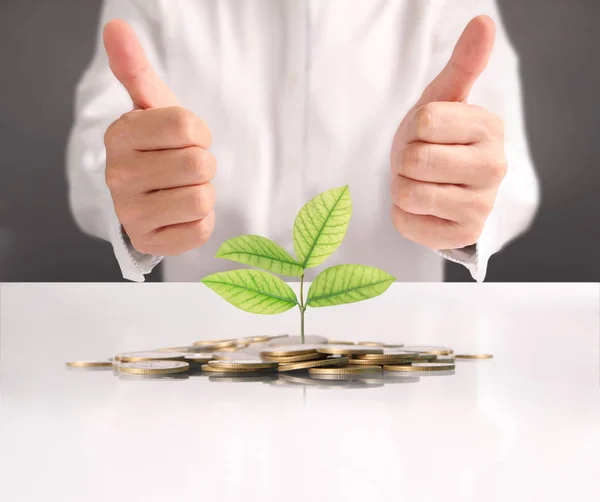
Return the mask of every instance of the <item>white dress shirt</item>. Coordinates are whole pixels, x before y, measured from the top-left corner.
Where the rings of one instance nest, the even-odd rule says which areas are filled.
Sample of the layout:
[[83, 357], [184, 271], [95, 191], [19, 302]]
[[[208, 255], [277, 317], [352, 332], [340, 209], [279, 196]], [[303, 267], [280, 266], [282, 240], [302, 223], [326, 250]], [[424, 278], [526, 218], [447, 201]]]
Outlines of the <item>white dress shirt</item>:
[[[200, 248], [164, 260], [164, 277], [170, 281], [197, 281], [211, 272], [241, 267], [237, 264], [213, 258], [221, 242], [243, 233], [264, 235], [293, 251], [292, 230], [295, 215], [305, 202], [324, 190], [348, 184], [353, 203], [353, 213], [346, 239], [325, 264], [356, 263], [380, 267], [401, 281], [442, 281], [444, 257], [464, 264], [476, 280], [483, 281], [490, 256], [528, 227], [538, 202], [538, 186], [525, 137], [517, 58], [506, 36], [494, 0], [105, 0], [99, 26], [116, 17], [130, 21], [154, 67], [182, 102], [206, 122], [214, 133], [211, 149], [217, 160], [216, 191], [216, 228], [209, 242]], [[400, 236], [390, 219], [390, 147], [398, 125], [424, 89], [446, 63], [459, 36], [472, 16], [488, 13], [498, 24], [496, 43], [488, 66], [473, 88], [468, 101], [501, 116], [505, 121], [508, 173], [501, 186], [494, 209], [476, 246], [436, 253]], [[135, 251], [121, 231], [104, 178], [105, 158], [103, 135], [109, 124], [132, 107], [129, 97], [110, 71], [99, 34], [95, 55], [77, 87], [75, 121], [68, 147], [67, 163], [71, 208], [80, 227], [86, 232], [111, 242], [124, 277], [139, 282], [162, 259]], [[324, 266], [306, 272], [310, 281]]]

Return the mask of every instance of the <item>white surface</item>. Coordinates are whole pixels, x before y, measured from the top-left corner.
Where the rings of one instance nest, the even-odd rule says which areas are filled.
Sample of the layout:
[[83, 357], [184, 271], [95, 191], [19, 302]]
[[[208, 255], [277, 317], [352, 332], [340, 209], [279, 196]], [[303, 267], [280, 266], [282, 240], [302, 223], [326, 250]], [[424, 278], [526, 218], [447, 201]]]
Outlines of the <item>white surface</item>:
[[174, 381], [123, 381], [108, 372], [66, 370], [66, 360], [104, 358], [121, 351], [182, 344], [201, 338], [215, 338], [296, 330], [298, 312], [264, 318], [236, 310], [200, 284], [57, 284], [49, 285], [3, 284], [1, 288], [1, 393], [0, 501], [28, 501], [183, 500], [340, 500], [483, 501], [598, 500], [600, 489], [599, 289], [597, 285], [395, 284], [385, 295], [365, 303], [307, 311], [308, 330], [336, 338], [365, 339], [448, 345], [459, 351], [492, 352], [493, 361], [459, 362], [454, 376], [421, 377], [420, 382], [359, 389], [273, 386], [266, 383], [216, 383], [203, 376]]

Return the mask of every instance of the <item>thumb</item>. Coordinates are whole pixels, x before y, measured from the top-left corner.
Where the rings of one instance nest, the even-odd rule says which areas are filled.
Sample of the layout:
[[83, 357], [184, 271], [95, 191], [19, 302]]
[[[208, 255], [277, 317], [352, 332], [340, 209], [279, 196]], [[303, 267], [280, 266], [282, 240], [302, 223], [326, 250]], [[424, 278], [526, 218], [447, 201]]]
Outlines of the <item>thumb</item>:
[[471, 88], [487, 65], [494, 44], [495, 34], [495, 23], [490, 17], [482, 15], [471, 20], [460, 37], [446, 66], [424, 91], [417, 105], [422, 105], [432, 102], [444, 101], [449, 102], [457, 102], [466, 101]]
[[119, 19], [113, 19], [105, 25], [103, 33], [104, 46], [108, 57], [111, 70], [116, 77], [126, 89], [132, 100], [135, 108], [144, 109], [179, 105], [179, 101], [173, 93], [157, 75], [151, 66], [135, 33], [128, 23]]

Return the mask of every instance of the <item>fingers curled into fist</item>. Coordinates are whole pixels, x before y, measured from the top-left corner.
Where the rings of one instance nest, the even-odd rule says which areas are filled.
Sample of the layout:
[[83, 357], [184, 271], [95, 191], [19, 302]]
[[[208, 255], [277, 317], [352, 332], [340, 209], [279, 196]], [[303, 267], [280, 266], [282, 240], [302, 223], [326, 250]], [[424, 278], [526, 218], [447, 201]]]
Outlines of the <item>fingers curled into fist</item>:
[[473, 83], [485, 67], [493, 44], [493, 21], [481, 15], [469, 24], [458, 42], [449, 64], [425, 90], [420, 100], [408, 113], [401, 123], [395, 135], [390, 157], [392, 175], [391, 194], [393, 203], [391, 215], [394, 226], [406, 238], [435, 250], [461, 248], [476, 243], [494, 206], [498, 190], [507, 170], [507, 164], [504, 154], [504, 137], [503, 120], [487, 110], [464, 102]]
[[111, 69], [131, 97], [135, 109], [124, 114], [109, 126], [105, 134], [106, 162], [105, 178], [112, 197], [117, 217], [135, 249], [153, 255], [177, 255], [203, 245], [209, 238], [214, 228], [215, 189], [211, 183], [216, 171], [216, 160], [210, 151], [211, 133], [207, 125], [195, 114], [180, 106], [176, 97], [152, 69], [134, 32], [125, 21], [113, 20], [104, 29], [104, 41]]

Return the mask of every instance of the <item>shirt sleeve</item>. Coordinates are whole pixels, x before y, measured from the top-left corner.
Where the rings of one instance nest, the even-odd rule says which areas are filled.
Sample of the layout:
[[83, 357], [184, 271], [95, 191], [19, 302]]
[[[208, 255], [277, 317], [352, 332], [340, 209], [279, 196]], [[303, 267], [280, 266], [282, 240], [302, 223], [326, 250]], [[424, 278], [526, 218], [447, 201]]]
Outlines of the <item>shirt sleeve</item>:
[[93, 59], [84, 72], [76, 89], [75, 102], [75, 116], [67, 147], [66, 161], [67, 179], [69, 187], [69, 203], [75, 220], [81, 230], [90, 235], [110, 242], [124, 278], [134, 281], [144, 282], [144, 274], [148, 273], [161, 261], [162, 257], [143, 254], [133, 248], [116, 215], [110, 193], [105, 182], [105, 161], [104, 134], [109, 125], [121, 115], [133, 107], [127, 93], [111, 72], [102, 41], [102, 30], [106, 22], [115, 18], [127, 20], [138, 35], [149, 59], [159, 75], [164, 75], [164, 58], [161, 49], [157, 7], [152, 0], [105, 0], [101, 13]]
[[450, 1], [439, 14], [437, 36], [432, 48], [433, 52], [432, 79], [448, 60], [458, 38], [470, 19], [479, 14], [488, 14], [496, 23], [497, 30], [495, 45], [488, 65], [473, 87], [468, 102], [481, 106], [503, 118], [505, 129], [505, 154], [508, 164], [508, 171], [500, 187], [494, 207], [476, 244], [462, 249], [444, 250], [437, 252], [444, 258], [465, 265], [475, 280], [481, 283], [485, 278], [490, 257], [527, 229], [534, 217], [539, 201], [539, 186], [526, 138], [518, 57], [508, 38], [495, 0], [464, 0], [460, 2]]

